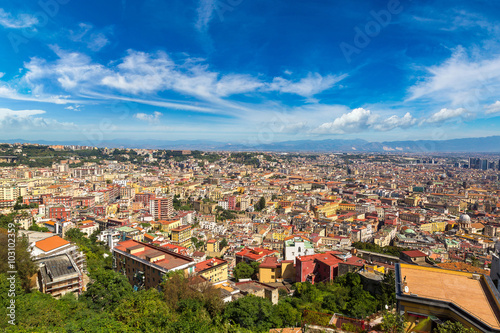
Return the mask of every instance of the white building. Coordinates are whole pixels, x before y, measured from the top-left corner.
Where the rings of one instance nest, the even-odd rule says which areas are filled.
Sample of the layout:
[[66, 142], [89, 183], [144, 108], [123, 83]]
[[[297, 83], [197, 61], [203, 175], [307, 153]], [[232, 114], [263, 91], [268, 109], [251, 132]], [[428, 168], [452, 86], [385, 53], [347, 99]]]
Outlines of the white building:
[[284, 260], [293, 260], [295, 265], [296, 256], [303, 256], [310, 255], [314, 254], [314, 246], [312, 242], [305, 237], [297, 236], [290, 236], [289, 238], [285, 239], [283, 251], [284, 251]]

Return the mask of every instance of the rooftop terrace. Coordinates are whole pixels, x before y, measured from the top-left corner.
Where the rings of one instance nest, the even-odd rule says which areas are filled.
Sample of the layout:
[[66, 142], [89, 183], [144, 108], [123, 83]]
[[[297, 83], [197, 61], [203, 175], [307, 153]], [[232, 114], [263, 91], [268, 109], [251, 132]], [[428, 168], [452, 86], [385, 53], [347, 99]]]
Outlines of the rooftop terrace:
[[[421, 298], [451, 303], [483, 322], [488, 324], [492, 329], [500, 329], [500, 306], [498, 298], [498, 293], [492, 284], [489, 283], [487, 277], [483, 275], [477, 275], [478, 279], [473, 278], [473, 273], [455, 271], [437, 268], [422, 267], [414, 265], [400, 264], [400, 281], [403, 285], [400, 289], [399, 296], [411, 296], [416, 299]], [[404, 288], [404, 280], [408, 288], [406, 292]]]

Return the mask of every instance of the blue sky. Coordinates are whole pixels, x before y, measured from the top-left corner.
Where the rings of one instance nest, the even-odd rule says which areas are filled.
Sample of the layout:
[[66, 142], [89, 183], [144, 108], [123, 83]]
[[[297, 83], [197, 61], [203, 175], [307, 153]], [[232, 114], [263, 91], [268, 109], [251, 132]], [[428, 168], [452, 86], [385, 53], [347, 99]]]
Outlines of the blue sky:
[[438, 140], [500, 134], [500, 3], [493, 1], [445, 1], [235, 0], [193, 0], [144, 1], [114, 0], [105, 1], [43, 0], [4, 4], [0, 9], [0, 139], [53, 140], [82, 140], [94, 144], [111, 139], [206, 140], [253, 144], [289, 140], [341, 138], [346, 139], [361, 138], [370, 141], [428, 139]]

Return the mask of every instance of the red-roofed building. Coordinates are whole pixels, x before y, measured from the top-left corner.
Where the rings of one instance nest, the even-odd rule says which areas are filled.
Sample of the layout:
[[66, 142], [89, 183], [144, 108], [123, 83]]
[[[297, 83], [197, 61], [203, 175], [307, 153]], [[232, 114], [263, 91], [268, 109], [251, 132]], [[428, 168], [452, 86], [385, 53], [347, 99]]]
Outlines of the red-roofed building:
[[195, 273], [195, 264], [194, 259], [168, 250], [164, 248], [154, 246], [134, 240], [127, 240], [117, 244], [113, 251], [115, 270], [125, 275], [129, 281], [136, 289], [157, 287], [162, 281], [164, 275], [172, 271], [177, 271], [181, 270], [187, 275]]
[[428, 257], [428, 255], [418, 250], [410, 250], [408, 251], [403, 251], [401, 254], [400, 259], [407, 262], [417, 264], [426, 262], [426, 257]]
[[188, 255], [188, 249], [185, 247], [180, 246], [173, 244], [161, 244], [160, 247], [164, 248], [173, 252], [178, 253], [184, 255]]
[[217, 258], [213, 258], [201, 262], [195, 265], [195, 269], [196, 273], [202, 276], [212, 283], [224, 281], [228, 280], [228, 262], [222, 259]]
[[296, 282], [304, 282], [308, 281], [314, 284], [320, 282], [332, 281], [339, 275], [362, 268], [365, 261], [363, 259], [353, 256], [349, 253], [344, 254], [337, 251], [331, 251], [324, 253], [298, 257], [296, 257]]
[[85, 255], [79, 250], [77, 246], [62, 238], [59, 236], [55, 235], [44, 239], [30, 244], [30, 250], [32, 259], [35, 260], [50, 256], [62, 254], [66, 254], [70, 255], [80, 270], [85, 271], [86, 269], [86, 262]]
[[262, 248], [258, 248], [258, 247], [252, 249], [248, 248], [245, 247], [244, 249], [239, 252], [238, 251], [235, 255], [236, 257], [236, 261], [237, 265], [238, 263], [243, 261], [247, 263], [256, 262], [263, 262], [263, 261], [266, 257], [273, 256], [277, 256], [279, 255], [278, 251], [270, 250]]

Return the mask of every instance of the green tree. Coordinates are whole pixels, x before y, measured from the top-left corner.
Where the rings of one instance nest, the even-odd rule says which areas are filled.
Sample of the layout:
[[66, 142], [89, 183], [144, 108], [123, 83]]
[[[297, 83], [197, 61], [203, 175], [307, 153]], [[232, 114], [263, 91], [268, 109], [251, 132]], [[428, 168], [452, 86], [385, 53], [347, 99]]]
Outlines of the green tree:
[[36, 224], [35, 223], [31, 225], [28, 229], [28, 230], [32, 231], [45, 232], [49, 232], [49, 229], [45, 227], [40, 227]]
[[153, 288], [148, 290], [143, 290], [130, 294], [122, 300], [113, 312], [114, 317], [119, 321], [142, 332], [164, 332], [169, 326], [175, 315], [173, 312], [162, 299], [162, 295], [155, 289]]
[[14, 210], [18, 210], [22, 208], [23, 197], [21, 196], [19, 196], [16, 200], [15, 204], [13, 208]]
[[227, 246], [228, 244], [227, 240], [225, 239], [227, 238], [223, 238], [220, 243], [219, 245], [220, 245], [219, 247], [221, 250]]
[[472, 328], [466, 328], [459, 322], [446, 321], [446, 322], [439, 325], [438, 326], [434, 331], [436, 333], [474, 333], [477, 331]]
[[393, 333], [404, 333], [405, 331], [405, 325], [406, 325], [404, 316], [398, 313], [386, 312], [383, 316], [383, 318], [381, 326], [384, 332]]
[[133, 292], [132, 287], [125, 276], [111, 270], [102, 269], [98, 269], [91, 273], [91, 278], [94, 280], [87, 286], [87, 290], [81, 296], [82, 300], [86, 301], [89, 307], [98, 311], [101, 311], [105, 309], [114, 310], [123, 297], [128, 297]]
[[324, 297], [322, 307], [332, 313], [344, 313], [347, 311], [347, 307], [349, 300], [349, 289], [344, 287], [337, 287], [334, 292], [331, 293]]
[[244, 262], [239, 262], [236, 266], [233, 271], [233, 275], [237, 282], [241, 279], [245, 279], [250, 278], [254, 275], [254, 268], [250, 265]]
[[265, 331], [269, 331], [270, 328], [274, 327], [277, 323], [273, 321], [273, 308], [272, 303], [268, 299], [257, 297], [253, 295], [248, 295], [230, 303], [228, 305], [224, 314], [226, 318], [230, 320], [233, 323], [239, 324], [241, 327], [260, 332]]
[[395, 288], [395, 276], [393, 271], [389, 271], [389, 272], [385, 274], [383, 279], [377, 291], [376, 297], [381, 307], [383, 307], [386, 305], [390, 306], [394, 305], [396, 301]]
[[[14, 265], [15, 263], [15, 271], [17, 271], [17, 277], [19, 280], [23, 289], [27, 291], [31, 290], [31, 278], [37, 273], [38, 269], [37, 265], [32, 261], [30, 253], [28, 251], [29, 244], [27, 237], [16, 237], [14, 250], [15, 254]], [[8, 239], [13, 240], [6, 233], [0, 232], [0, 273], [6, 273], [13, 270], [9, 265], [9, 250], [8, 246], [9, 242]]]
[[290, 303], [286, 302], [280, 302], [273, 307], [273, 313], [272, 311], [271, 321], [275, 327], [295, 327], [300, 326], [301, 320], [301, 312], [294, 308]]
[[264, 197], [262, 196], [259, 200], [254, 206], [254, 209], [257, 211], [262, 211], [266, 206], [266, 201]]

